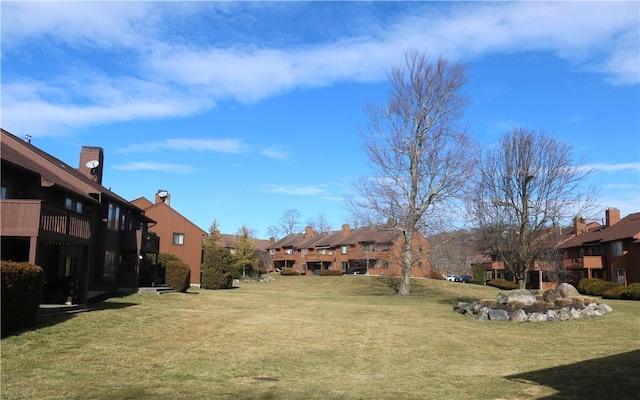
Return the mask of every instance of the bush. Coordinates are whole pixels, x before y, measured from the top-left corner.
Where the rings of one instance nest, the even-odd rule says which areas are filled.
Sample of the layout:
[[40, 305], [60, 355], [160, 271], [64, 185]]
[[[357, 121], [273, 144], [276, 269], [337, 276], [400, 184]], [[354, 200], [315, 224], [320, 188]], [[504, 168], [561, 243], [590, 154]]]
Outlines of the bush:
[[300, 275], [300, 272], [294, 269], [288, 268], [281, 270], [280, 274], [284, 276], [296, 276]]
[[507, 306], [514, 309], [521, 309], [525, 307], [526, 305], [524, 302], [516, 300], [510, 300], [509, 302], [508, 300]]
[[485, 280], [485, 271], [482, 265], [483, 264], [476, 264], [473, 269], [473, 280], [476, 281], [483, 282], [480, 284], [484, 284]]
[[616, 286], [612, 286], [607, 289], [603, 292], [601, 296], [604, 298], [611, 299], [620, 299], [622, 298], [622, 294], [626, 289], [626, 287], [622, 285], [616, 284]]
[[496, 300], [494, 299], [482, 299], [478, 301], [480, 302], [479, 303], [486, 307], [491, 308], [497, 305], [498, 304]]
[[594, 296], [602, 296], [605, 292], [612, 291], [609, 293], [613, 294], [616, 293], [615, 288], [625, 286], [612, 282], [604, 281], [600, 279], [592, 278], [587, 278], [581, 280], [578, 285], [579, 287], [578, 289], [580, 293], [589, 295]]
[[555, 300], [555, 302], [556, 306], [560, 308], [568, 307], [568, 306], [572, 305], [573, 302], [572, 299], [568, 298], [559, 298]]
[[228, 249], [218, 245], [205, 245], [204, 260], [202, 267], [202, 273], [201, 286], [205, 289], [228, 289], [233, 287], [233, 278], [232, 274], [234, 258]]
[[585, 301], [583, 298], [579, 297], [571, 297], [571, 304], [574, 306], [578, 307], [582, 307], [585, 305]]
[[626, 289], [622, 291], [621, 295], [621, 299], [630, 300], [640, 300], [640, 283], [634, 283], [626, 287]]
[[1, 324], [2, 333], [21, 327], [26, 326], [35, 320], [42, 298], [45, 279], [44, 272], [41, 267], [28, 263], [24, 262], [0, 261], [1, 281]]
[[535, 312], [546, 312], [546, 311], [554, 308], [555, 304], [556, 303], [550, 302], [537, 300], [532, 303], [531, 307], [537, 311]]
[[343, 271], [339, 270], [332, 270], [326, 269], [328, 270], [324, 270], [320, 271], [319, 275], [322, 276], [341, 276], [343, 275]]
[[439, 280], [444, 280], [444, 277], [441, 271], [435, 270], [431, 270], [430, 274], [430, 278], [432, 279]]
[[505, 280], [506, 279], [494, 279], [487, 282], [487, 285], [499, 288], [499, 289], [506, 290], [518, 289], [519, 287], [517, 283]]
[[166, 271], [165, 274], [165, 281], [166, 285], [180, 292], [186, 292], [190, 286], [190, 267], [186, 264], [180, 261], [170, 261], [165, 264]]
[[473, 279], [467, 282], [467, 283], [479, 285], [483, 285], [485, 284], [484, 280], [481, 280]]

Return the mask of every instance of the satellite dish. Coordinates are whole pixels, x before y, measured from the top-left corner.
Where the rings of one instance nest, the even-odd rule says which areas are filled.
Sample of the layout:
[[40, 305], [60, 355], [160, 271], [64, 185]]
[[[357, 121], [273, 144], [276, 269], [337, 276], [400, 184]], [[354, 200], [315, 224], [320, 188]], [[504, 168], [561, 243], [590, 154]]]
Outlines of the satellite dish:
[[97, 168], [99, 165], [100, 164], [98, 160], [91, 160], [86, 163], [86, 166], [91, 169]]
[[162, 190], [158, 192], [158, 196], [163, 199], [167, 197], [168, 196], [168, 192], [164, 190]]

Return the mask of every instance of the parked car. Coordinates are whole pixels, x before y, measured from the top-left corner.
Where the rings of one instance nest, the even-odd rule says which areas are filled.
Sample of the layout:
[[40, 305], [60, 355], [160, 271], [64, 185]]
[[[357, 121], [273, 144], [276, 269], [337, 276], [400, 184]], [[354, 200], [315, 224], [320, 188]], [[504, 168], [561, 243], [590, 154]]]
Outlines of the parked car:
[[473, 279], [472, 276], [468, 275], [460, 275], [456, 277], [455, 281], [457, 282], [466, 283]]
[[449, 275], [445, 275], [444, 279], [447, 281], [456, 281], [457, 275], [453, 275], [447, 274]]

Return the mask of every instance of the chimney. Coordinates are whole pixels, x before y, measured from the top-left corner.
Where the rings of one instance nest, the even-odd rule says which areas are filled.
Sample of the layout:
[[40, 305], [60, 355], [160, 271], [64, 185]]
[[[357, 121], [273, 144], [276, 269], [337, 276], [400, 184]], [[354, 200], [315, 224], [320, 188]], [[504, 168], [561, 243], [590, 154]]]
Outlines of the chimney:
[[171, 196], [167, 190], [165, 190], [161, 189], [160, 191], [159, 189], [155, 195], [155, 204], [164, 203], [168, 205], [170, 205], [170, 198]]
[[78, 170], [84, 175], [98, 184], [102, 185], [103, 167], [103, 163], [104, 159], [103, 150], [101, 147], [87, 146], [83, 146], [81, 149], [79, 166]]
[[306, 238], [310, 238], [313, 237], [313, 230], [311, 226], [306, 226], [305, 229], [305, 233], [304, 237]]
[[616, 208], [610, 208], [605, 211], [606, 219], [606, 226], [609, 227], [613, 226], [615, 224], [620, 221], [620, 210]]
[[342, 227], [342, 237], [344, 237], [350, 234], [350, 226], [347, 224], [343, 224]]
[[587, 232], [587, 225], [586, 220], [584, 217], [580, 216], [576, 216], [574, 219], [574, 235], [577, 236], [586, 232]]

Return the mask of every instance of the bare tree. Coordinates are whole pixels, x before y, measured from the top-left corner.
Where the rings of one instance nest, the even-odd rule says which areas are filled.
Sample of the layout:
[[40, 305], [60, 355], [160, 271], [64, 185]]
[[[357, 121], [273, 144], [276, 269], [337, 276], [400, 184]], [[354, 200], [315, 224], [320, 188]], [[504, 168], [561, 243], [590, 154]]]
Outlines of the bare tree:
[[435, 269], [443, 270], [449, 273], [458, 274], [467, 274], [471, 275], [470, 271], [471, 267], [471, 260], [477, 253], [472, 232], [462, 229], [444, 232], [433, 235], [428, 238], [431, 245], [428, 257], [431, 267]]
[[458, 123], [468, 102], [461, 90], [466, 81], [464, 66], [441, 57], [433, 64], [423, 52], [407, 51], [402, 65], [392, 67], [387, 74], [391, 85], [388, 99], [383, 106], [367, 104], [365, 109], [368, 122], [364, 135], [364, 146], [375, 176], [362, 178], [356, 184], [355, 193], [346, 197], [347, 205], [358, 221], [392, 221], [391, 226], [403, 235], [401, 286], [397, 294], [408, 297], [410, 289], [411, 266], [418, 261], [413, 246], [414, 234], [424, 229], [429, 214], [437, 213], [439, 207], [447, 205], [461, 198], [474, 166], [474, 147], [466, 133], [467, 127]]
[[307, 225], [311, 227], [315, 231], [321, 233], [327, 233], [331, 231], [331, 225], [328, 221], [325, 213], [319, 213], [316, 219], [311, 218], [307, 220]]
[[294, 233], [298, 231], [300, 227], [300, 220], [301, 216], [299, 211], [296, 209], [288, 209], [284, 211], [279, 220], [278, 225], [273, 225], [268, 227], [268, 235], [276, 238], [283, 237], [290, 234]]
[[521, 288], [525, 288], [527, 275], [536, 262], [557, 264], [557, 254], [548, 250], [557, 244], [557, 231], [574, 216], [587, 212], [594, 206], [595, 189], [583, 187], [585, 178], [589, 173], [579, 163], [574, 164], [571, 145], [553, 138], [544, 133], [522, 128], [515, 128], [502, 136], [495, 146], [490, 148], [483, 157], [472, 198], [469, 204], [469, 212], [473, 217], [483, 242], [516, 278]]

